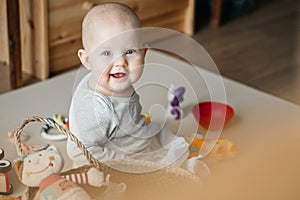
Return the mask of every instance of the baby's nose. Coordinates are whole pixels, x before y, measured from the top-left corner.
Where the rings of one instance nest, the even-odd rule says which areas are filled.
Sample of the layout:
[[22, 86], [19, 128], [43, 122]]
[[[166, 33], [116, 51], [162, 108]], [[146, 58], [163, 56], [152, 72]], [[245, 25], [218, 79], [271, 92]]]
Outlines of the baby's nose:
[[127, 66], [127, 61], [124, 55], [120, 55], [122, 56], [117, 57], [114, 62], [114, 66], [118, 66], [123, 67]]

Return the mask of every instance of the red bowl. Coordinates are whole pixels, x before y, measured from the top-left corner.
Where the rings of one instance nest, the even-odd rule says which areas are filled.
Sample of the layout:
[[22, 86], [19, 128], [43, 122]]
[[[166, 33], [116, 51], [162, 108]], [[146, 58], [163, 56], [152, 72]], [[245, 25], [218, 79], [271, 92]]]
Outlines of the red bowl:
[[232, 107], [226, 104], [218, 102], [199, 102], [199, 103], [193, 106], [192, 111], [193, 114], [198, 123], [206, 129], [217, 130], [222, 129], [230, 120], [234, 115], [234, 111]]

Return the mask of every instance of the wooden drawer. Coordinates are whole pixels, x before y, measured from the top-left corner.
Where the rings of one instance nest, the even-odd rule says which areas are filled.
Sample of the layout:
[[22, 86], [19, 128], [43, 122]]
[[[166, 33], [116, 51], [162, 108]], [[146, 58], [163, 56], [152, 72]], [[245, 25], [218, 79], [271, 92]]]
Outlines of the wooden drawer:
[[[79, 61], [77, 57], [77, 51], [81, 46], [81, 22], [87, 11], [83, 9], [83, 4], [81, 0], [50, 0], [49, 3], [49, 55], [50, 73], [56, 73], [79, 64]], [[185, 17], [184, 12], [187, 8], [189, 2], [185, 0], [163, 0], [165, 1], [157, 0], [121, 0], [115, 2], [120, 2], [126, 4], [132, 8], [133, 8], [140, 18], [143, 26], [151, 26], [169, 28], [184, 32], [184, 23]], [[104, 0], [94, 0], [93, 3], [98, 3], [105, 2]]]

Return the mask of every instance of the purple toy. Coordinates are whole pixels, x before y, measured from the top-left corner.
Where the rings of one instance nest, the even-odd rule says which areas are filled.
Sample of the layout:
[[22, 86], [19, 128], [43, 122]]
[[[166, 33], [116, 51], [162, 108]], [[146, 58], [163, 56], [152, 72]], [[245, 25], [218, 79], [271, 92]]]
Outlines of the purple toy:
[[175, 86], [171, 85], [168, 92], [168, 97], [169, 103], [167, 111], [167, 115], [169, 118], [178, 120], [179, 119], [182, 117], [183, 113], [180, 107], [180, 103], [184, 100], [183, 96], [185, 92], [185, 88], [183, 87], [174, 88], [174, 87]]

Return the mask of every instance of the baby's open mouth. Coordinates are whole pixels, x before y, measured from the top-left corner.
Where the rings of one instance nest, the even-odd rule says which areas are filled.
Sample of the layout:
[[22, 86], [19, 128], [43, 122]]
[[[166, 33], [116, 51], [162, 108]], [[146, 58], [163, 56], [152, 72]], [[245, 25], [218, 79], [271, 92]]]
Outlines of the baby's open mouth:
[[109, 75], [115, 78], [121, 78], [126, 76], [126, 73], [125, 73], [120, 72], [111, 74]]

